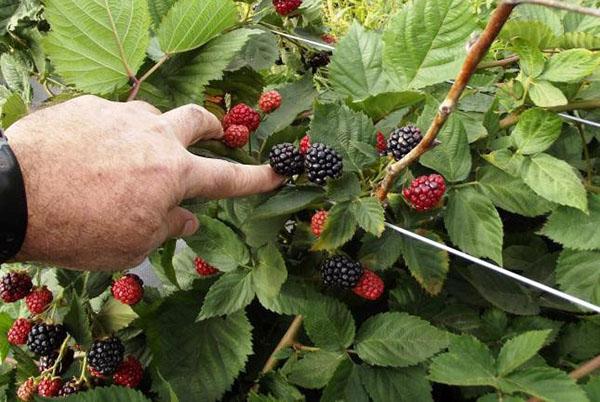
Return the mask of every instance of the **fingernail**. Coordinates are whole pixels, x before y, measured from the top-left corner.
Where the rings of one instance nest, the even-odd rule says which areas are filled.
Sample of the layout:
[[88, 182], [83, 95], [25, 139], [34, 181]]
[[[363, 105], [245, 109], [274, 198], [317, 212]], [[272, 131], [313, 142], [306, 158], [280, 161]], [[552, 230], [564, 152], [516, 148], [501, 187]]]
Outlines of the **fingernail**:
[[192, 235], [195, 234], [199, 227], [199, 225], [198, 221], [194, 219], [195, 220], [190, 220], [186, 222], [185, 227], [184, 225], [183, 237], [187, 237]]

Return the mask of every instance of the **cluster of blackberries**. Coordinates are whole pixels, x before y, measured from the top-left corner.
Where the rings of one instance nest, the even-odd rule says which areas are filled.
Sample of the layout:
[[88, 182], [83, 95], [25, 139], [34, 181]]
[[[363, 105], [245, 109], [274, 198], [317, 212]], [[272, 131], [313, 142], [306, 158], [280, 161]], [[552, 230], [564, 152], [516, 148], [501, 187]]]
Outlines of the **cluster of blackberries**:
[[309, 146], [305, 153], [290, 143], [283, 143], [274, 146], [271, 150], [269, 156], [270, 164], [277, 174], [289, 177], [306, 172], [309, 180], [314, 183], [320, 185], [325, 185], [327, 180], [341, 177], [343, 169], [343, 158], [332, 148], [320, 143], [316, 143]]
[[351, 289], [357, 295], [368, 300], [378, 300], [386, 289], [383, 281], [377, 274], [370, 270], [363, 267], [361, 263], [353, 260], [345, 255], [336, 255], [325, 260], [321, 267], [321, 275], [322, 283], [327, 287], [346, 289]]
[[420, 143], [423, 137], [422, 137], [420, 129], [412, 125], [408, 125], [408, 126], [395, 129], [391, 134], [387, 142], [387, 153], [398, 161], [402, 159]]

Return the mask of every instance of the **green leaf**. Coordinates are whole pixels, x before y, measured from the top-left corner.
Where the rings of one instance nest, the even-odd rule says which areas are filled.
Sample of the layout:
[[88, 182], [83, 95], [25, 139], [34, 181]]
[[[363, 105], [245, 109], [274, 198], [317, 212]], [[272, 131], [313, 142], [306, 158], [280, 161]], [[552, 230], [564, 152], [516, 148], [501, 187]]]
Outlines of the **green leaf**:
[[405, 367], [417, 364], [432, 356], [448, 345], [448, 337], [446, 333], [434, 327], [426, 321], [404, 313], [390, 312], [376, 315], [364, 322], [357, 334], [355, 348], [360, 358], [369, 364], [392, 367]]
[[[295, 120], [299, 114], [311, 108], [313, 102], [317, 95], [313, 82], [312, 77], [306, 76], [304, 78], [277, 88], [282, 98], [282, 104], [277, 110], [267, 115], [261, 123], [255, 134], [257, 138], [263, 139], [268, 137], [289, 127]], [[271, 149], [265, 149], [262, 153], [266, 155]]]
[[600, 57], [595, 53], [589, 50], [583, 49], [571, 49], [559, 53], [551, 57], [548, 62], [545, 71], [539, 78], [555, 82], [573, 82], [581, 80], [591, 74], [600, 64]]
[[584, 387], [585, 391], [588, 396], [588, 397], [591, 402], [595, 401], [600, 400], [600, 376], [594, 376], [596, 377], [592, 377]]
[[242, 28], [226, 33], [211, 40], [202, 47], [197, 54], [190, 54], [178, 55], [162, 66], [158, 73], [150, 78], [149, 83], [142, 84], [142, 89], [149, 85], [153, 85], [165, 92], [174, 100], [174, 106], [180, 106], [189, 103], [202, 103], [205, 95], [205, 88], [210, 81], [222, 79], [223, 71], [236, 54], [240, 51], [250, 38], [261, 31]]
[[420, 159], [420, 163], [425, 166], [435, 170], [443, 175], [448, 181], [455, 182], [464, 180], [468, 175], [471, 169], [472, 162], [467, 135], [463, 124], [456, 116], [451, 115], [437, 137], [442, 144], [425, 153]]
[[305, 354], [303, 358], [292, 365], [287, 375], [288, 381], [304, 388], [313, 389], [318, 389], [324, 387], [330, 380], [338, 366], [346, 357], [343, 353], [320, 350], [321, 351], [312, 352]]
[[145, 0], [109, 0], [101, 2], [93, 0], [48, 0], [46, 4], [45, 15], [52, 28], [44, 44], [45, 49], [58, 73], [63, 77], [68, 84], [74, 84], [80, 90], [96, 94], [106, 94], [127, 84], [131, 76], [136, 74], [144, 59], [149, 41], [150, 16]]
[[313, 303], [318, 303], [326, 297], [317, 291], [314, 287], [310, 286], [306, 282], [291, 278], [288, 278], [288, 282], [284, 283], [279, 294], [272, 298], [264, 298], [259, 292], [258, 297], [262, 305], [267, 309], [278, 314], [291, 315], [305, 314]]
[[227, 272], [235, 270], [238, 266], [246, 264], [250, 257], [247, 247], [229, 227], [220, 221], [206, 216], [200, 216], [199, 219], [201, 229], [193, 236], [185, 239], [187, 243], [197, 254], [211, 265], [223, 272]]
[[86, 305], [82, 299], [74, 295], [71, 300], [69, 312], [65, 316], [63, 322], [68, 332], [77, 342], [79, 344], [84, 347], [89, 347], [93, 341], [90, 326], [90, 321], [88, 313], [86, 310]]
[[505, 24], [501, 32], [501, 38], [510, 41], [526, 41], [539, 49], [546, 49], [557, 45], [558, 39], [549, 27], [538, 21], [512, 20]]
[[10, 349], [10, 344], [9, 346], [8, 340], [5, 334], [7, 334], [13, 323], [13, 318], [6, 313], [0, 313], [0, 334], [3, 334], [0, 337], [0, 363], [4, 363]]
[[559, 207], [551, 214], [541, 232], [544, 235], [568, 248], [576, 250], [595, 250], [600, 249], [600, 235], [598, 228], [600, 225], [600, 195], [594, 194], [589, 194], [588, 198], [589, 214], [573, 208], [565, 207]]
[[497, 382], [496, 375], [495, 360], [487, 346], [472, 336], [465, 335], [454, 337], [451, 341], [449, 347], [448, 352], [433, 358], [430, 369], [429, 379], [435, 382], [452, 385], [471, 386], [496, 386]]
[[313, 186], [296, 186], [294, 187], [286, 187], [274, 196], [270, 198], [263, 204], [258, 207], [254, 212], [254, 216], [262, 219], [287, 215], [304, 210], [310, 205], [321, 201], [324, 195], [324, 191], [320, 188]]
[[360, 377], [365, 388], [373, 401], [382, 402], [433, 402], [431, 385], [427, 379], [425, 371], [419, 367], [396, 369], [398, 368], [385, 368], [362, 366], [360, 372]]
[[488, 257], [500, 264], [502, 263], [503, 225], [499, 215], [491, 200], [472, 188], [466, 187], [450, 193], [447, 209], [444, 215], [444, 222], [451, 241], [464, 251], [479, 257]]
[[372, 122], [367, 116], [360, 112], [352, 111], [348, 106], [331, 103], [329, 104], [316, 104], [314, 111], [314, 118], [310, 127], [311, 138], [313, 143], [323, 143], [332, 147], [341, 154], [344, 159], [344, 169], [347, 171], [359, 172], [365, 166], [374, 162], [374, 158], [377, 154], [373, 146], [370, 155], [365, 155], [362, 149], [356, 145], [363, 144], [375, 144], [376, 130]]
[[496, 307], [510, 313], [520, 315], [531, 315], [538, 314], [540, 310], [537, 302], [533, 297], [532, 292], [513, 280], [505, 277], [479, 266], [469, 266], [467, 269], [461, 272], [482, 297]]
[[257, 256], [258, 264], [252, 272], [252, 279], [254, 288], [260, 297], [271, 298], [279, 294], [281, 287], [287, 278], [287, 271], [285, 262], [276, 245], [271, 243], [257, 250]]
[[386, 229], [383, 233], [381, 237], [378, 238], [370, 234], [363, 237], [361, 248], [359, 254], [361, 263], [373, 270], [383, 270], [390, 267], [400, 258], [403, 241], [402, 237], [390, 229]]
[[475, 28], [475, 21], [468, 3], [460, 0], [424, 0], [407, 4], [391, 21], [383, 35], [385, 67], [394, 72], [398, 76], [398, 80], [404, 82], [408, 88], [421, 88], [442, 82], [455, 77], [466, 55], [465, 45]]
[[259, 33], [251, 37], [240, 52], [238, 52], [226, 69], [230, 71], [234, 71], [244, 67], [248, 67], [258, 72], [271, 67], [275, 63], [279, 56], [279, 51], [277, 38], [273, 33], [266, 31], [259, 31]]
[[[0, 69], [6, 85], [9, 89], [19, 95], [24, 102], [31, 102], [31, 85], [29, 81], [29, 72], [30, 68], [27, 61], [23, 55], [23, 53], [17, 52], [15, 53], [3, 53], [0, 57]], [[8, 97], [6, 101], [7, 102], [12, 97]], [[19, 98], [11, 100], [14, 102]]]
[[514, 46], [513, 45], [515, 51], [519, 57], [519, 63], [523, 71], [528, 77], [535, 78], [539, 76], [543, 72], [546, 61], [544, 55], [536, 46], [532, 46], [529, 42], [521, 40], [516, 40]]
[[548, 81], [542, 80], [535, 80], [529, 87], [529, 96], [534, 104], [541, 107], [554, 107], [568, 104], [568, 100], [562, 91]]
[[138, 316], [129, 305], [123, 304], [111, 297], [106, 300], [101, 309], [96, 316], [93, 324], [94, 332], [97, 333], [112, 334], [128, 327]]
[[496, 206], [510, 212], [529, 217], [539, 216], [547, 213], [553, 208], [553, 204], [534, 193], [520, 178], [514, 177], [493, 166], [489, 165], [479, 169], [478, 174], [478, 182], [486, 195], [489, 197]]
[[[112, 386], [110, 387], [98, 387], [91, 390], [66, 397], [60, 398], [66, 402], [151, 402], [140, 391], [124, 387]], [[51, 398], [39, 398], [38, 396], [37, 401], [51, 401], [56, 400]]]
[[204, 300], [201, 311], [197, 318], [198, 322], [212, 317], [230, 314], [238, 311], [244, 308], [254, 299], [255, 293], [253, 282], [253, 276], [250, 271], [237, 271], [222, 275], [210, 288]]
[[18, 93], [13, 93], [12, 95], [5, 99], [0, 100], [0, 104], [1, 122], [3, 128], [6, 129], [10, 127], [14, 123], [29, 113], [27, 105]]
[[305, 318], [304, 327], [309, 337], [316, 346], [330, 350], [343, 350], [351, 345], [354, 339], [355, 333], [355, 325], [354, 320], [348, 308], [342, 303], [335, 299], [331, 299], [327, 298], [319, 302], [310, 303], [304, 314]]
[[[436, 295], [440, 293], [443, 287], [449, 268], [449, 257], [447, 252], [442, 250], [433, 249], [426, 244], [407, 238], [402, 241], [402, 252], [405, 262], [409, 269], [412, 275], [423, 288], [431, 295]], [[420, 234], [442, 244], [442, 240], [437, 234], [430, 232], [420, 231]]]
[[328, 213], [327, 219], [321, 235], [318, 240], [313, 246], [313, 250], [317, 251], [324, 250], [334, 250], [343, 245], [352, 238], [356, 230], [357, 223], [355, 215], [352, 210], [351, 202], [344, 202], [334, 205]]
[[566, 32], [560, 39], [561, 48], [568, 49], [576, 48], [597, 49], [600, 45], [600, 35], [594, 34], [587, 32]]
[[514, 139], [516, 145], [521, 153], [526, 155], [531, 154], [535, 154], [547, 150], [556, 140], [560, 136], [562, 124], [562, 120], [554, 113], [539, 109], [530, 109], [522, 114], [516, 127], [511, 135]]
[[381, 236], [385, 228], [384, 224], [385, 222], [385, 212], [380, 202], [376, 198], [371, 197], [361, 198], [351, 203], [351, 208], [353, 213], [359, 226], [363, 228], [364, 230], [377, 236]]
[[[365, 113], [375, 121], [378, 121], [387, 117], [395, 111], [411, 106], [421, 101], [426, 97], [423, 93], [415, 91], [403, 91], [401, 92], [388, 92], [373, 96], [371, 96], [361, 101], [349, 103], [349, 107], [357, 111], [361, 111]], [[401, 119], [396, 119], [391, 127], [395, 127], [397, 123]]]
[[355, 21], [348, 32], [336, 47], [335, 53], [329, 66], [330, 82], [334, 89], [343, 96], [347, 96], [356, 101], [363, 100], [371, 96], [386, 92], [391, 92], [395, 87], [387, 73], [383, 70], [382, 51], [383, 46], [381, 33], [368, 31]]
[[594, 358], [597, 354], [600, 347], [600, 325], [590, 321], [578, 321], [580, 322], [568, 324], [561, 333], [558, 345], [558, 350], [561, 356], [566, 356], [576, 362], [582, 362]]
[[590, 402], [581, 387], [565, 373], [555, 368], [547, 367], [532, 367], [514, 372], [501, 380], [500, 387], [503, 391], [511, 393], [518, 392], [522, 392], [539, 398], [548, 402]]
[[596, 304], [600, 304], [600, 271], [598, 268], [598, 260], [600, 257], [600, 252], [564, 250], [561, 254], [558, 261], [556, 271], [556, 280], [562, 290], [570, 294], [584, 299]]
[[500, 150], [494, 151], [489, 154], [482, 156], [485, 160], [499, 169], [512, 176], [517, 177], [521, 177], [521, 172], [525, 163], [525, 158], [523, 155], [516, 153], [513, 154], [510, 150], [506, 149], [502, 149]]
[[338, 367], [331, 380], [323, 392], [321, 402], [337, 402], [341, 401], [348, 402], [369, 402], [369, 397], [361, 383], [359, 375], [360, 371], [360, 367], [354, 364], [349, 359], [345, 359]]
[[327, 186], [327, 197], [332, 200], [338, 202], [351, 201], [360, 196], [361, 190], [359, 179], [354, 173], [345, 173], [341, 178], [328, 181]]
[[497, 360], [497, 368], [499, 376], [504, 376], [512, 372], [524, 364], [537, 354], [537, 353], [544, 345], [552, 331], [550, 330], [544, 330], [542, 331], [531, 331], [524, 333], [512, 338], [505, 343], [500, 351]]
[[39, 375], [39, 370], [37, 365], [29, 354], [22, 349], [11, 344], [10, 349], [14, 358], [16, 362], [16, 377], [17, 381], [22, 382], [26, 381], [29, 377], [35, 377]]
[[153, 25], [158, 27], [162, 19], [177, 0], [148, 0], [148, 6], [150, 14], [152, 18]]
[[252, 352], [252, 327], [242, 310], [224, 318], [213, 318], [199, 322], [194, 322], [200, 307], [200, 298], [196, 291], [178, 293], [164, 300], [158, 308], [139, 322], [147, 337], [148, 343], [153, 355], [153, 365], [156, 365], [177, 396], [180, 402], [193, 402], [202, 401], [213, 402], [221, 399], [245, 365], [248, 357]]
[[565, 162], [546, 154], [538, 154], [527, 160], [523, 168], [522, 177], [526, 184], [535, 192], [542, 197], [550, 201], [561, 205], [570, 206], [581, 210], [587, 213], [588, 209], [586, 191], [574, 168]]
[[0, 3], [0, 35], [5, 35], [6, 33], [7, 27], [13, 15], [19, 6], [21, 0], [5, 0]]
[[154, 269], [162, 273], [169, 282], [171, 284], [177, 288], [180, 288], [173, 263], [173, 260], [176, 248], [177, 241], [174, 238], [164, 243], [162, 247], [156, 250], [150, 255], [149, 260]]
[[184, 52], [194, 49], [203, 45], [223, 31], [235, 24], [237, 16], [235, 3], [230, 0], [207, 0], [200, 2], [193, 0], [178, 0], [163, 19], [157, 32], [161, 50], [168, 54]]

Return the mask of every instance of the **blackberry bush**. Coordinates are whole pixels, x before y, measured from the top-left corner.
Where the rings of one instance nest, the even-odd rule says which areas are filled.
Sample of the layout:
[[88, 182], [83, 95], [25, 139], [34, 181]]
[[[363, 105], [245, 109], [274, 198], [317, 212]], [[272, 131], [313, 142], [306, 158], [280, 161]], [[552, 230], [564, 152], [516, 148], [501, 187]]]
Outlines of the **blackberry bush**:
[[[386, 1], [248, 0], [143, 0], [99, 1], [8, 1], [0, 5], [0, 124], [11, 138], [11, 125], [30, 112], [87, 93], [116, 101], [143, 100], [165, 113], [191, 102], [206, 108], [221, 120], [188, 148], [190, 158], [209, 158], [260, 166], [256, 171], [274, 183], [277, 173], [295, 178], [271, 192], [226, 200], [190, 199], [181, 203], [198, 217], [200, 229], [194, 236], [158, 245], [145, 266], [156, 275], [144, 285], [122, 273], [70, 271], [41, 264], [2, 264], [0, 286], [0, 323], [4, 331], [0, 400], [32, 400], [42, 395], [97, 402], [232, 401], [507, 401], [597, 402], [600, 325], [592, 311], [562, 301], [394, 231], [391, 224], [503, 267], [598, 306], [600, 302], [597, 262], [600, 257], [599, 135], [600, 23], [594, 1], [568, 2], [569, 10], [522, 2], [439, 0]], [[414, 152], [418, 158], [404, 159], [428, 131], [431, 148]], [[52, 226], [42, 236], [62, 236], [61, 227]], [[56, 194], [57, 202], [68, 202], [69, 194]], [[159, 126], [162, 135], [172, 135], [170, 127]]]

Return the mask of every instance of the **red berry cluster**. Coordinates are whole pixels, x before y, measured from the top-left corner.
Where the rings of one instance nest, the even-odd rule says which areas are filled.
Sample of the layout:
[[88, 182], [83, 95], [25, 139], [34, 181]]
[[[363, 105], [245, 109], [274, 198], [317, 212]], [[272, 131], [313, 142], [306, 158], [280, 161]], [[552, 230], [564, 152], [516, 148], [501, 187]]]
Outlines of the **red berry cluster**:
[[206, 262], [206, 261], [199, 257], [195, 257], [194, 263], [196, 271], [200, 276], [205, 277], [214, 275], [218, 273], [219, 271], [218, 269], [212, 266]]
[[377, 132], [376, 142], [377, 140], [376, 146], [377, 150], [380, 155], [384, 155], [387, 154], [387, 148], [388, 150], [387, 144], [387, 140], [384, 135], [381, 131]]
[[240, 148], [244, 146], [248, 143], [250, 137], [250, 133], [256, 130], [260, 124], [261, 118], [258, 112], [242, 102], [233, 107], [223, 118], [223, 127], [225, 131], [223, 140], [226, 145], [232, 148]]
[[323, 34], [321, 37], [322, 40], [326, 43], [332, 45], [337, 43], [337, 37], [331, 34]]
[[273, 4], [278, 14], [282, 16], [287, 16], [295, 11], [299, 8], [302, 3], [302, 0], [273, 0]]
[[300, 141], [299, 148], [301, 154], [305, 154], [307, 153], [311, 146], [311, 140], [309, 135], [305, 135]]
[[111, 287], [111, 292], [114, 298], [124, 304], [130, 305], [134, 305], [138, 303], [142, 300], [144, 294], [143, 281], [136, 274], [127, 274], [115, 281], [114, 281]]
[[353, 289], [353, 292], [358, 295], [365, 299], [373, 301], [379, 299], [384, 292], [385, 286], [383, 280], [375, 273], [365, 268], [363, 274], [358, 283]]
[[53, 300], [53, 295], [51, 291], [45, 286], [38, 288], [34, 289], [25, 299], [26, 304], [29, 310], [33, 314], [40, 314], [44, 312]]
[[422, 212], [430, 210], [438, 206], [446, 191], [446, 186], [444, 178], [437, 174], [432, 174], [428, 176], [421, 176], [412, 181], [409, 187], [403, 190], [403, 194], [405, 198], [415, 210]]
[[46, 286], [33, 288], [32, 280], [29, 274], [25, 272], [13, 271], [6, 274], [0, 281], [0, 298], [7, 303], [12, 303], [25, 298], [26, 305], [32, 315], [37, 315], [43, 313], [51, 303], [53, 299], [52, 293]]
[[113, 382], [118, 385], [131, 388], [136, 388], [141, 382], [144, 374], [143, 367], [139, 361], [133, 356], [128, 356], [119, 366], [116, 371], [113, 375]]

